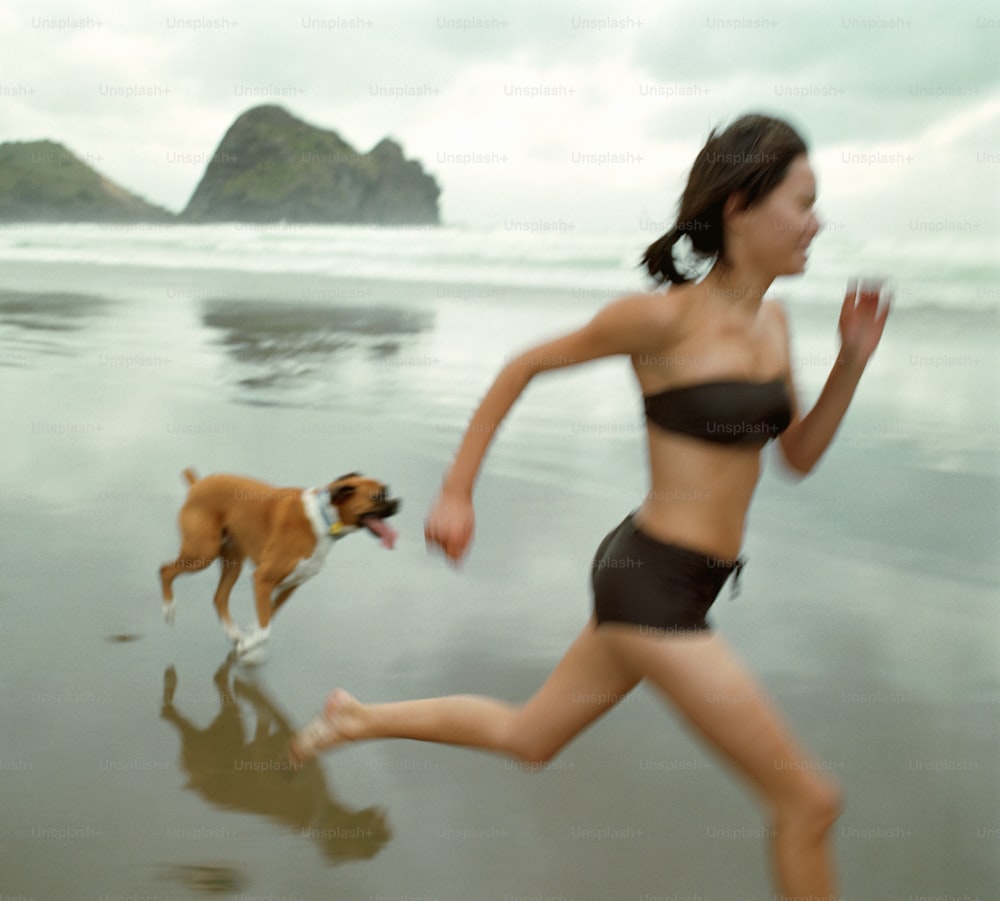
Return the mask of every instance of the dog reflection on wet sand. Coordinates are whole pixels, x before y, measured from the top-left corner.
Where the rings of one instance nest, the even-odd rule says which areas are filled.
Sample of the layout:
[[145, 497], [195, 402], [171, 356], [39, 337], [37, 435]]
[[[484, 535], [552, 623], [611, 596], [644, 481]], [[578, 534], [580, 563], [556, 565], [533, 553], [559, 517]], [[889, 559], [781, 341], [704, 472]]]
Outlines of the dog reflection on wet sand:
[[[217, 671], [213, 679], [221, 704], [220, 712], [206, 728], [200, 728], [179, 712], [173, 701], [178, 679], [173, 666], [165, 671], [161, 718], [175, 725], [181, 737], [181, 764], [189, 779], [186, 785], [215, 807], [263, 816], [314, 840], [329, 863], [374, 857], [391, 836], [382, 810], [373, 807], [354, 812], [331, 798], [322, 767], [314, 761], [299, 765], [287, 760], [287, 748], [293, 731], [287, 719], [256, 684], [236, 678], [229, 687], [231, 661], [226, 663]], [[248, 733], [242, 704], [252, 709], [256, 717], [253, 731]]]

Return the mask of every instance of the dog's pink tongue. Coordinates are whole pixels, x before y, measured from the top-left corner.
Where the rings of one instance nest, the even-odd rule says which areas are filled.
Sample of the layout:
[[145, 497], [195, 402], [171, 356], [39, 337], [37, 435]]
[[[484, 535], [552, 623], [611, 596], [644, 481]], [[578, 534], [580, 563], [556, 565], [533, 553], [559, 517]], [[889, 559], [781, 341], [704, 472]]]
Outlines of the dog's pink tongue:
[[398, 534], [394, 529], [383, 520], [373, 516], [364, 517], [364, 525], [377, 536], [381, 539], [381, 545], [387, 549], [392, 550]]

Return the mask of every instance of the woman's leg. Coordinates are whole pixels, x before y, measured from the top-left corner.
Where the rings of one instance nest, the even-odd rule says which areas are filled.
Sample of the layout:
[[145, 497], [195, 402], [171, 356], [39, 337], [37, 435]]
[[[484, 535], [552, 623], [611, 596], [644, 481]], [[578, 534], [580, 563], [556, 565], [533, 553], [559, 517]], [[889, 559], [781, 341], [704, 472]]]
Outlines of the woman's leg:
[[829, 831], [840, 811], [839, 790], [819, 772], [815, 763], [797, 744], [760, 687], [719, 635], [711, 633], [655, 637], [628, 625], [608, 624], [600, 628], [620, 657], [635, 668], [633, 672], [648, 678], [706, 741], [739, 771], [763, 797], [769, 808], [774, 829], [773, 858], [781, 898], [832, 899], [836, 898]]
[[[346, 742], [391, 737], [445, 743], [497, 751], [536, 765], [549, 760], [570, 740], [625, 696], [639, 680], [617, 657], [591, 619], [538, 692], [524, 705], [514, 705], [479, 696], [461, 695], [372, 705], [362, 704], [343, 691], [336, 691], [328, 698], [320, 740], [308, 742], [313, 751]], [[297, 750], [293, 742], [293, 754], [301, 758], [308, 755]]]
[[393, 737], [453, 744], [498, 751], [536, 764], [550, 760], [564, 745], [627, 694], [641, 678], [648, 678], [712, 747], [729, 760], [763, 797], [772, 815], [774, 828], [773, 859], [781, 898], [823, 901], [836, 898], [828, 832], [839, 813], [839, 793], [795, 742], [757, 683], [719, 636], [710, 633], [656, 637], [633, 626], [609, 624], [596, 628], [591, 620], [537, 694], [521, 707], [478, 696], [455, 696], [366, 706], [340, 690], [329, 696], [322, 739], [310, 743], [311, 751], [351, 741]]

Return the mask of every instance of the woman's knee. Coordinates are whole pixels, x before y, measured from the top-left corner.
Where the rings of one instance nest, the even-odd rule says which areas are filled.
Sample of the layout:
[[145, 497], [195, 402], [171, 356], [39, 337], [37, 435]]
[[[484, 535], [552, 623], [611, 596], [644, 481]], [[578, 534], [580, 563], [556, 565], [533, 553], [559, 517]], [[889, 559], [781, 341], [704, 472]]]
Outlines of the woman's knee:
[[841, 814], [843, 807], [843, 797], [841, 789], [834, 781], [824, 776], [812, 775], [798, 782], [794, 791], [777, 806], [777, 819], [793, 823], [799, 828], [821, 835], [825, 834], [834, 824]]
[[540, 770], [556, 756], [565, 742], [555, 742], [551, 736], [539, 734], [520, 716], [521, 708], [517, 708], [501, 727], [498, 744], [501, 751], [518, 761], [525, 772], [536, 772]]

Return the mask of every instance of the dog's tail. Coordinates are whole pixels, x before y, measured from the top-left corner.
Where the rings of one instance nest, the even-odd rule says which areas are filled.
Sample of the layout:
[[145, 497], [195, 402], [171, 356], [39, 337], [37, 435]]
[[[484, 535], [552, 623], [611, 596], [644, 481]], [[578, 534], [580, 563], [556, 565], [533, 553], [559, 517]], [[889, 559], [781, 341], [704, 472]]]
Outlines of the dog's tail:
[[187, 482], [189, 486], [193, 486], [198, 479], [197, 475], [193, 468], [189, 467], [184, 469], [182, 474]]

